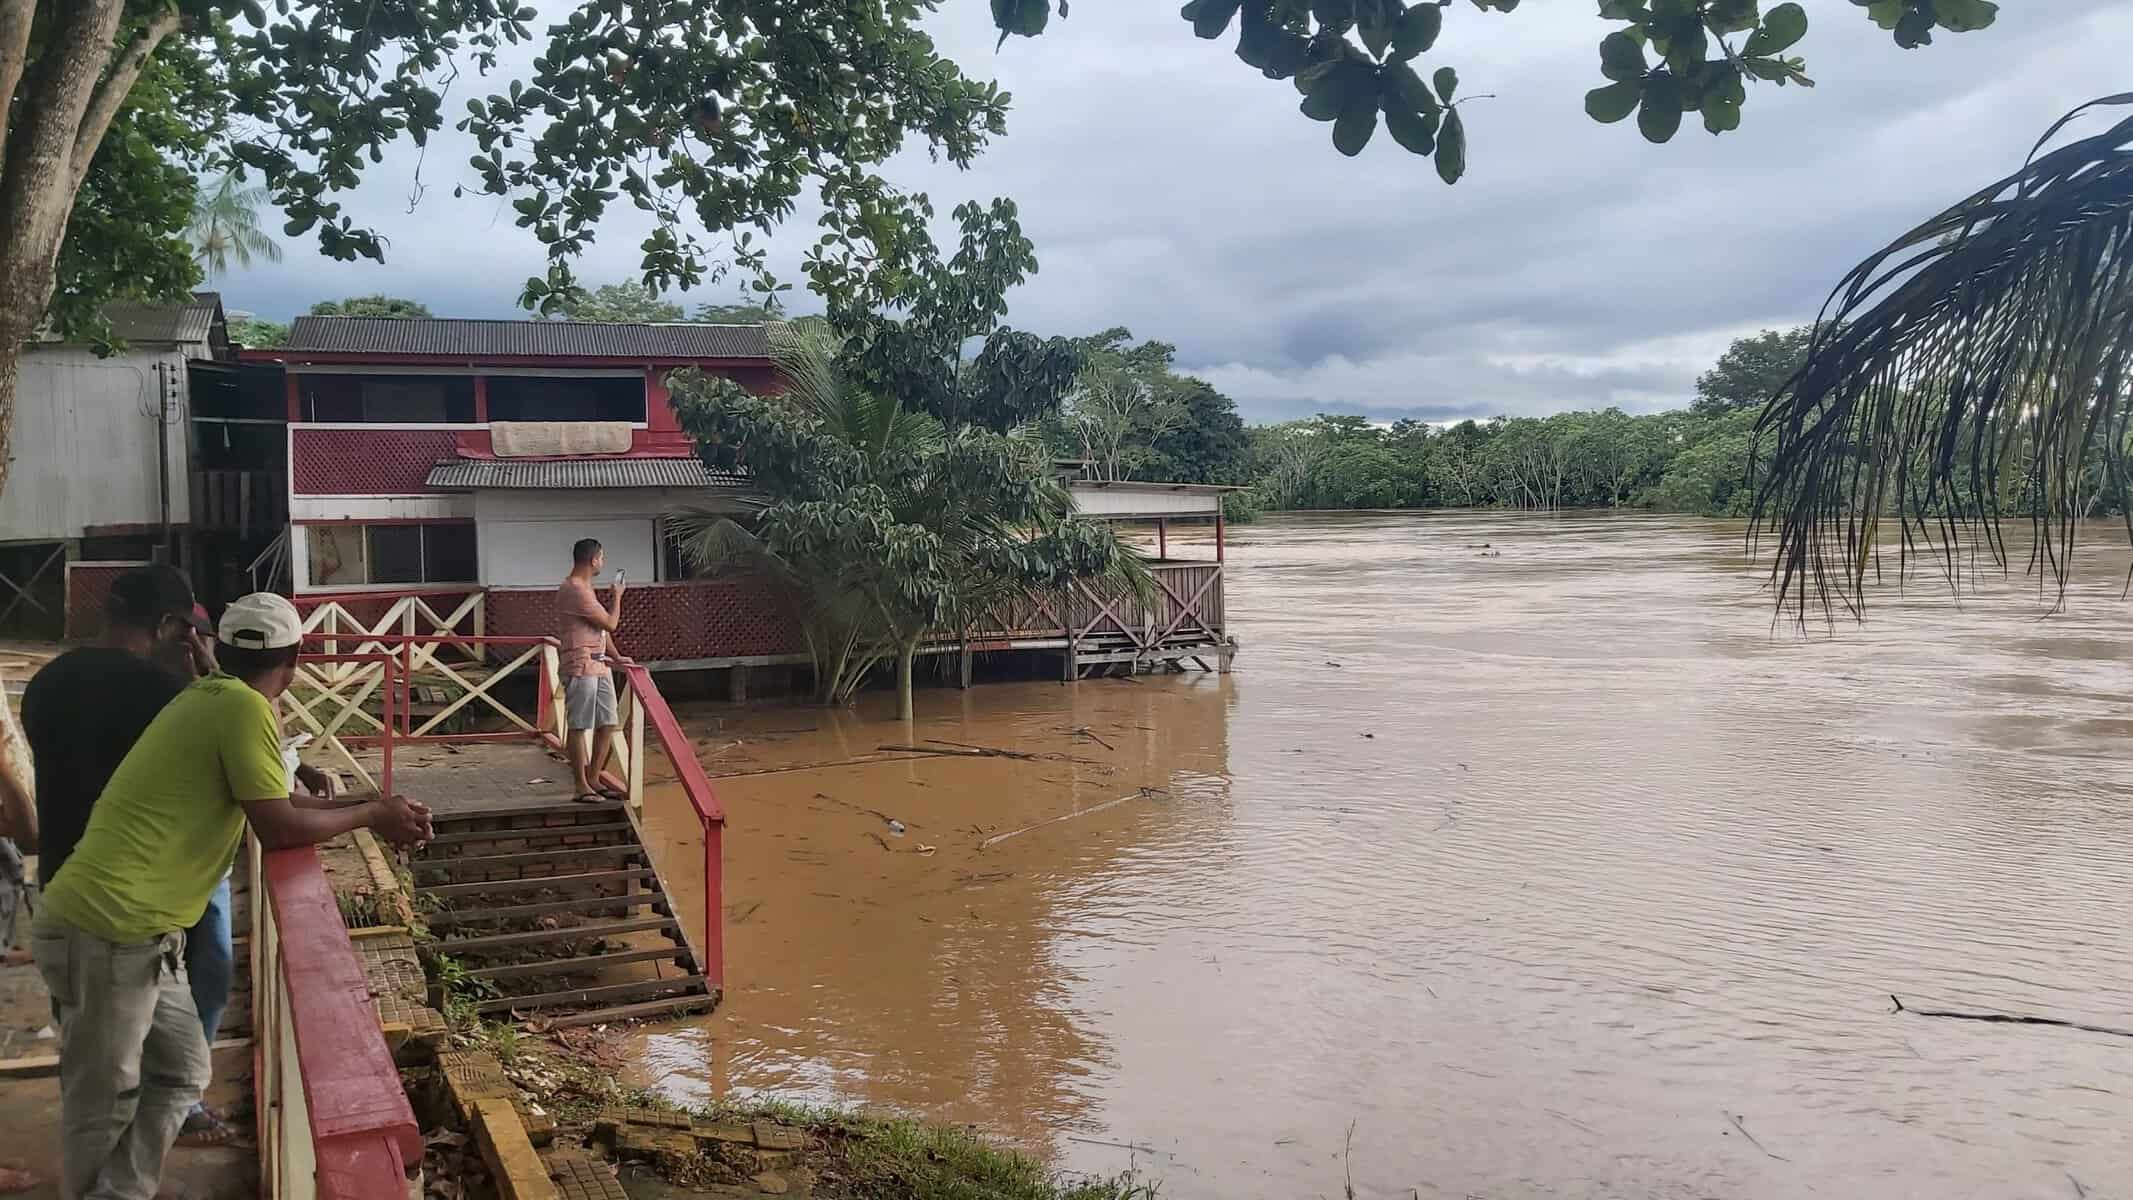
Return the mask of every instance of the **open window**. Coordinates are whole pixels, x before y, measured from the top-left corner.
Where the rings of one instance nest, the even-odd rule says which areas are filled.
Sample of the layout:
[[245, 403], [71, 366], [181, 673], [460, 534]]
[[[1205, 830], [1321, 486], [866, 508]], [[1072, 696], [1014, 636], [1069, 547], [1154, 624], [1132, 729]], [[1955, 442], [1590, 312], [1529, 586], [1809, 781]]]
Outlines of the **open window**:
[[472, 375], [360, 374], [307, 374], [298, 375], [301, 419], [314, 422], [349, 422], [395, 424], [470, 423], [475, 419]]
[[495, 421], [546, 422], [624, 422], [640, 425], [647, 420], [646, 387], [642, 375], [606, 377], [548, 377], [524, 375], [497, 375], [487, 378], [489, 420]]
[[314, 524], [306, 526], [309, 585], [316, 587], [368, 586], [382, 584], [451, 584], [476, 582], [478, 576], [475, 527], [472, 522], [428, 522], [422, 523]]

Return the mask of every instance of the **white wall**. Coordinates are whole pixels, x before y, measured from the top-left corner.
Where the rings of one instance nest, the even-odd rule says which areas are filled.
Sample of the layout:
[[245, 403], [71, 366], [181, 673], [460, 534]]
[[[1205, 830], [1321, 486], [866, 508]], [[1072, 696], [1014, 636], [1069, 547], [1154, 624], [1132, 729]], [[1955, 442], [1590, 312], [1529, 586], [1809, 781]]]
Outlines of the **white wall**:
[[1128, 487], [1096, 488], [1075, 486], [1071, 492], [1077, 511], [1084, 516], [1118, 517], [1193, 514], [1216, 515], [1220, 510], [1220, 493], [1155, 491], [1141, 490]]
[[89, 526], [152, 525], [162, 520], [157, 465], [159, 385], [155, 366], [166, 364], [171, 379], [167, 456], [171, 522], [188, 523], [190, 488], [186, 455], [189, 416], [184, 357], [181, 353], [138, 350], [100, 359], [87, 349], [32, 346], [22, 356], [7, 487], [0, 494], [0, 540], [53, 540], [79, 538]]
[[580, 491], [495, 489], [475, 492], [475, 513], [482, 582], [492, 586], [554, 586], [570, 571], [572, 543], [585, 536], [600, 539], [605, 550], [608, 576], [621, 567], [633, 581], [652, 582], [658, 578], [657, 518], [682, 495], [659, 489], [584, 490]]

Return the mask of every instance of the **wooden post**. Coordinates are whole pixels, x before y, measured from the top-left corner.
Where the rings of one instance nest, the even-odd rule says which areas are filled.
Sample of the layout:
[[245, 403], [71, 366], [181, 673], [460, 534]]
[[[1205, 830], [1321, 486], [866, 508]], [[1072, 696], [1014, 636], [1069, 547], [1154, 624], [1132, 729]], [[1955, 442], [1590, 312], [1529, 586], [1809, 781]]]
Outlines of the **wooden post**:
[[488, 375], [475, 375], [473, 382], [473, 421], [478, 424], [485, 424], [489, 422], [488, 388]]
[[973, 655], [967, 638], [961, 643], [959, 671], [960, 687], [967, 690], [972, 686], [973, 670]]
[[1217, 563], [1225, 562], [1225, 524], [1223, 516], [1218, 511], [1215, 522], [1216, 544], [1216, 559]]
[[1158, 561], [1167, 560], [1167, 520], [1163, 518], [1157, 518], [1158, 542]]
[[733, 666], [729, 669], [728, 686], [729, 703], [737, 704], [745, 703], [748, 698], [748, 685], [750, 668], [746, 664]]
[[299, 374], [293, 371], [285, 371], [285, 395], [287, 420], [293, 424], [303, 420], [299, 387]]

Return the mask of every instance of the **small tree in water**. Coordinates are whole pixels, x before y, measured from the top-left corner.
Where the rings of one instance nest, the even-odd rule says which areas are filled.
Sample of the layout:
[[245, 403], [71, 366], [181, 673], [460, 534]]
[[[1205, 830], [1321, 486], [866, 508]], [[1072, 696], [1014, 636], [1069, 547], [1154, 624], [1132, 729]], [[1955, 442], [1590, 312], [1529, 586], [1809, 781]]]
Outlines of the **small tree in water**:
[[1145, 567], [1104, 525], [1080, 519], [1036, 440], [967, 423], [953, 427], [930, 413], [914, 411], [853, 381], [837, 360], [838, 339], [822, 321], [772, 326], [773, 351], [787, 389], [777, 396], [756, 396], [732, 381], [684, 371], [671, 380], [676, 411], [709, 460], [745, 468], [769, 502], [749, 520], [696, 505], [670, 515], [670, 525], [691, 565], [707, 571], [747, 570], [774, 581], [794, 605], [814, 668], [819, 702], [847, 703], [875, 666], [894, 658], [900, 718], [913, 716], [912, 678], [916, 654], [929, 631], [968, 630], [1020, 596], [1103, 576], [1144, 582]]

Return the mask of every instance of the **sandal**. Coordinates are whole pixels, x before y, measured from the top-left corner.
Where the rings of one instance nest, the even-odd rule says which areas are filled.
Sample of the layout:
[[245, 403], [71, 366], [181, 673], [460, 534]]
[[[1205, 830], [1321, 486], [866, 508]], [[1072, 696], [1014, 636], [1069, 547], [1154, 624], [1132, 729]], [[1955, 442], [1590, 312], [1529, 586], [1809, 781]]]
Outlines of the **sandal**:
[[608, 802], [611, 798], [604, 794], [596, 791], [581, 793], [573, 797], [574, 802], [578, 803], [595, 804]]
[[237, 1134], [232, 1128], [203, 1107], [196, 1107], [187, 1117], [175, 1144], [180, 1147], [195, 1148], [210, 1148], [232, 1145], [237, 1139]]

